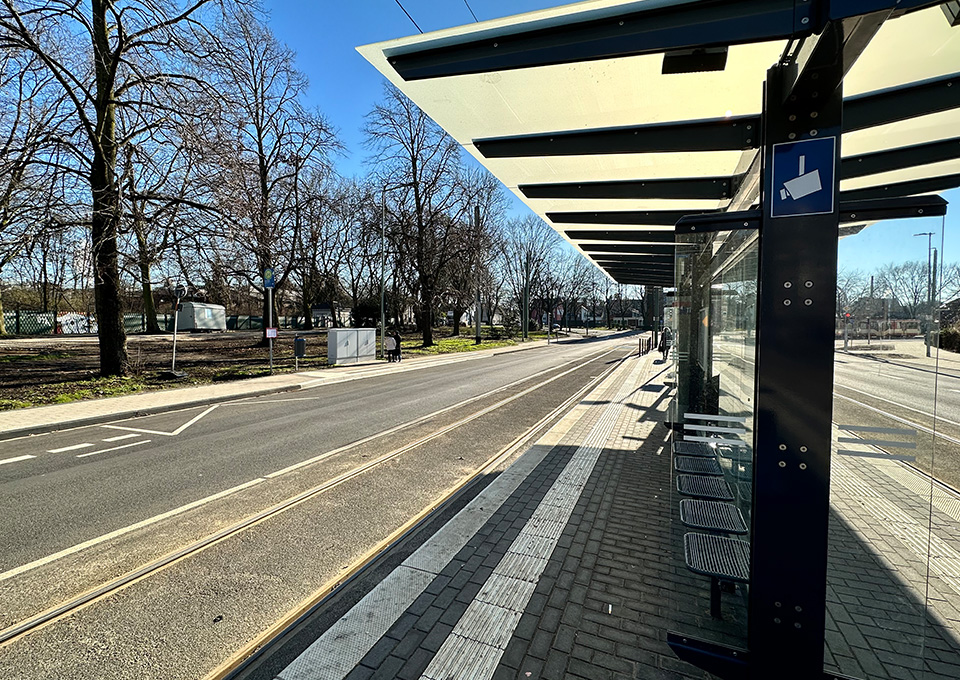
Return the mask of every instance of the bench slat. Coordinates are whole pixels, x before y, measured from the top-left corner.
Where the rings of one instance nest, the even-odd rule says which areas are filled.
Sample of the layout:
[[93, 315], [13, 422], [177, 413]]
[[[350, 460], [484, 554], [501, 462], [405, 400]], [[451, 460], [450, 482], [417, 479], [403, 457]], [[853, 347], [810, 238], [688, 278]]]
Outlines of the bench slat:
[[728, 503], [695, 499], [682, 499], [680, 503], [680, 518], [682, 523], [691, 528], [737, 534], [747, 534], [747, 528], [741, 512], [737, 507]]
[[721, 479], [714, 477], [680, 474], [677, 478], [677, 487], [680, 494], [690, 496], [715, 500], [730, 501], [735, 499], [729, 484]]
[[673, 445], [674, 453], [681, 455], [707, 457], [713, 457], [716, 455], [713, 449], [707, 444], [700, 442], [675, 441]]
[[674, 460], [675, 468], [678, 472], [685, 473], [719, 476], [723, 476], [723, 472], [717, 460], [716, 459], [692, 456], [677, 456]]
[[745, 583], [749, 581], [750, 546], [746, 541], [714, 535], [694, 533], [688, 533], [683, 536], [686, 565], [694, 572], [720, 579]]

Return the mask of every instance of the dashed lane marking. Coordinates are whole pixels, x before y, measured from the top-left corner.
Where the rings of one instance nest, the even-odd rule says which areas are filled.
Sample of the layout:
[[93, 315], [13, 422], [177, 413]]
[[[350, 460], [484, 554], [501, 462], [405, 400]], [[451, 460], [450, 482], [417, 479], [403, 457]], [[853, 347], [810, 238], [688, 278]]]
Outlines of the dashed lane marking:
[[109, 452], [149, 443], [152, 440], [143, 440], [123, 445], [101, 450], [77, 455], [78, 458], [83, 458]]
[[34, 458], [37, 456], [29, 455], [24, 455], [16, 457], [2, 460], [0, 460], [0, 465], [17, 462]]
[[82, 443], [80, 444], [49, 450], [46, 452], [51, 453], [58, 453], [87, 448], [94, 446], [94, 444], [90, 443]]
[[123, 440], [138, 437], [142, 435], [135, 433], [131, 433], [129, 434], [121, 435], [113, 437], [105, 438], [101, 441], [107, 442], [111, 442]]

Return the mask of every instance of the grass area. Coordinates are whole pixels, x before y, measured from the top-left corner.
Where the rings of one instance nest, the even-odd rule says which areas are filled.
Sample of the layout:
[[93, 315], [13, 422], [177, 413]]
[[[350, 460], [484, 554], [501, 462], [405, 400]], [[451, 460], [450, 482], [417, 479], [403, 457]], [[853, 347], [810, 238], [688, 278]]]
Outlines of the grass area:
[[481, 344], [477, 345], [473, 336], [447, 337], [438, 338], [434, 336], [434, 346], [423, 347], [422, 339], [406, 340], [402, 342], [402, 354], [407, 355], [434, 355], [465, 352], [512, 346], [516, 346], [519, 342], [512, 339], [487, 339], [481, 338]]
[[[73, 381], [62, 381], [35, 384], [0, 397], [0, 411], [53, 404], [63, 404], [83, 400], [129, 395], [142, 392], [269, 376], [270, 370], [265, 351], [264, 356], [251, 361], [214, 365], [200, 362], [184, 363], [181, 368], [188, 374], [183, 380], [167, 380], [157, 371], [137, 371], [132, 377], [118, 378], [85, 378]], [[517, 346], [523, 343], [519, 338], [483, 337], [480, 345], [476, 345], [472, 333], [450, 338], [448, 328], [435, 331], [435, 345], [424, 348], [420, 337], [409, 338], [402, 343], [404, 356], [431, 356]], [[19, 354], [0, 357], [0, 362], [7, 364], [31, 361], [46, 361], [55, 366], [56, 360], [76, 357], [72, 352], [42, 352], [34, 354]], [[309, 348], [317, 354], [299, 361], [299, 370], [319, 370], [328, 367], [324, 343]], [[294, 371], [294, 360], [288, 351], [275, 356], [273, 374], [290, 373]], [[547, 337], [545, 332], [530, 333], [529, 340], [542, 340]]]
[[69, 358], [77, 355], [76, 354], [64, 352], [56, 352], [44, 353], [40, 353], [8, 355], [0, 356], [0, 363], [17, 363], [33, 361], [45, 361]]
[[211, 378], [211, 382], [220, 382], [265, 376], [270, 374], [269, 365], [261, 366], [251, 366], [245, 365], [243, 366], [233, 366], [218, 370]]
[[156, 387], [137, 377], [115, 378], [96, 378], [65, 383], [54, 383], [46, 385], [38, 385], [21, 399], [0, 399], [0, 411], [33, 406], [68, 403], [81, 400], [119, 396], [135, 393]]

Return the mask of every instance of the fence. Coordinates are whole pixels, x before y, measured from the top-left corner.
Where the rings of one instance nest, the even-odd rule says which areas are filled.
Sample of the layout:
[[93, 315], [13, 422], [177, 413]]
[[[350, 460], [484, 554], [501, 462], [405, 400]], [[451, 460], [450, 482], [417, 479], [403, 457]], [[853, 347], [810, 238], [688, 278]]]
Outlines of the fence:
[[[16, 309], [3, 311], [6, 333], [14, 335], [93, 334], [98, 331], [95, 316], [75, 312], [59, 313]], [[228, 330], [262, 330], [264, 326], [263, 317], [247, 315], [233, 315], [226, 318]], [[146, 332], [146, 315], [138, 313], [125, 313], [123, 319], [125, 330], [129, 335]], [[299, 316], [280, 316], [277, 322], [278, 327], [296, 330], [302, 330], [304, 326], [304, 318]], [[171, 313], [157, 314], [157, 320], [161, 329], [172, 332], [175, 316]]]

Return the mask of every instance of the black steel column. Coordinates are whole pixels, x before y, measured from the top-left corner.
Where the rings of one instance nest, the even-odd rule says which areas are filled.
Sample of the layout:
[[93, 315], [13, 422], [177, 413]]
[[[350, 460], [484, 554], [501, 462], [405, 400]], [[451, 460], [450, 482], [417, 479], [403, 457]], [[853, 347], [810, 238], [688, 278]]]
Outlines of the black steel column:
[[[836, 64], [819, 65], [796, 82], [790, 67], [773, 67], [768, 73], [764, 110], [764, 147], [758, 326], [752, 552], [749, 617], [749, 645], [753, 678], [808, 679], [820, 677], [823, 665], [830, 468], [834, 327], [838, 226], [838, 197], [843, 67], [838, 59]], [[804, 215], [774, 216], [774, 200], [780, 201], [777, 214], [784, 214], [783, 203], [799, 206], [779, 175], [774, 186], [773, 168], [775, 155], [787, 148], [774, 145], [834, 137], [832, 181], [817, 194], [832, 201], [830, 209], [802, 208]], [[812, 154], [805, 168], [802, 158], [793, 175], [820, 169], [827, 176], [826, 162], [817, 169]]]

